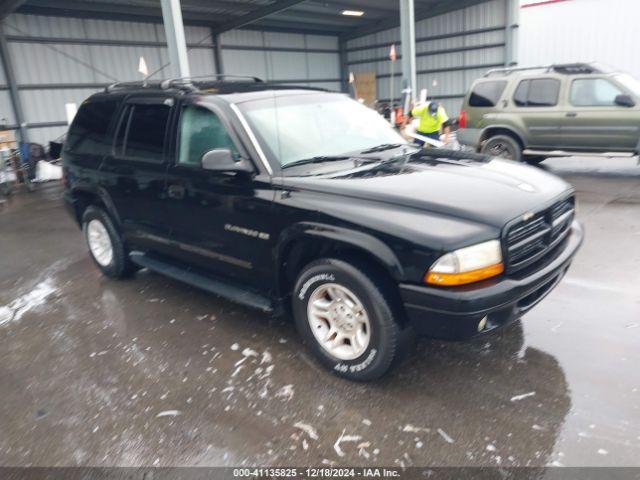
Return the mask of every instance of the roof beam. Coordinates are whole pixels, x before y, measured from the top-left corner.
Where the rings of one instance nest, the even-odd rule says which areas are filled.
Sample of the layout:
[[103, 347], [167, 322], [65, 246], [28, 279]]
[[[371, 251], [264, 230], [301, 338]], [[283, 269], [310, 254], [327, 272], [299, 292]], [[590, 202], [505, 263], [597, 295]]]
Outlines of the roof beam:
[[[488, 0], [459, 0], [454, 3], [448, 0], [436, 1], [433, 6], [427, 7], [422, 6], [415, 9], [415, 20], [416, 22], [424, 19], [434, 17], [451, 11], [460, 10], [473, 5], [487, 2]], [[382, 31], [398, 27], [400, 24], [400, 17], [399, 12], [386, 19], [378, 21], [354, 30], [344, 36], [343, 40], [350, 40]]]
[[242, 27], [256, 22], [268, 16], [285, 10], [303, 2], [304, 0], [278, 0], [270, 4], [252, 11], [235, 19], [214, 28], [215, 34], [220, 34], [224, 32]]
[[12, 13], [25, 3], [26, 0], [0, 0], [0, 21], [2, 20]]

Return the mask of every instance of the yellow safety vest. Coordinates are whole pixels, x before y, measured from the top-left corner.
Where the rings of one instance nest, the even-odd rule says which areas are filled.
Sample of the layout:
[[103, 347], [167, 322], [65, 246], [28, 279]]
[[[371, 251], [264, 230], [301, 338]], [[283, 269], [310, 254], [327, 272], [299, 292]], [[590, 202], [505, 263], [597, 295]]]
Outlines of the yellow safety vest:
[[412, 110], [412, 116], [419, 117], [419, 121], [418, 132], [427, 133], [433, 133], [439, 131], [443, 123], [449, 119], [445, 110], [442, 106], [439, 106], [435, 117], [429, 114], [428, 108], [429, 104], [427, 104], [417, 107]]

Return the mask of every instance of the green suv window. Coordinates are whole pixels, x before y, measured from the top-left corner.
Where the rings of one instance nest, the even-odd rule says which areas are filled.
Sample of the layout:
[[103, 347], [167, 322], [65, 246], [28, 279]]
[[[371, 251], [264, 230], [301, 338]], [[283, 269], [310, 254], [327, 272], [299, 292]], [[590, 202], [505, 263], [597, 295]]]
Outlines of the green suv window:
[[556, 79], [547, 78], [545, 79], [530, 79], [522, 80], [518, 86], [514, 94], [513, 100], [516, 106], [523, 107], [549, 107], [557, 105], [560, 86], [560, 81]]
[[616, 96], [623, 94], [621, 90], [607, 79], [599, 78], [591, 79], [577, 79], [572, 82], [570, 93], [570, 101], [573, 106], [616, 106], [615, 100]]
[[202, 156], [207, 152], [211, 150], [220, 148], [229, 149], [236, 155], [237, 151], [222, 122], [216, 114], [202, 107], [191, 106], [187, 106], [182, 109], [180, 120], [180, 127], [178, 164], [184, 165], [197, 166], [201, 165]]
[[474, 86], [469, 98], [469, 105], [475, 107], [492, 107], [496, 105], [502, 94], [507, 84], [507, 81], [488, 81], [479, 83]]

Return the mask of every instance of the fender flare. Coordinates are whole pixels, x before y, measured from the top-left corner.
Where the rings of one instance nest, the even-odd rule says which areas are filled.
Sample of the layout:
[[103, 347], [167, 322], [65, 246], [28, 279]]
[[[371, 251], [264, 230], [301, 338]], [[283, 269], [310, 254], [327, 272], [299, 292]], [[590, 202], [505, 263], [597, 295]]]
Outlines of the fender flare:
[[[300, 222], [289, 227], [280, 234], [276, 247], [275, 260], [277, 265], [282, 265], [283, 258], [289, 253], [289, 248], [293, 243], [305, 238], [325, 240], [333, 242], [357, 249], [375, 258], [388, 272], [394, 279], [400, 281], [404, 275], [404, 270], [396, 255], [389, 246], [374, 236], [358, 230], [314, 222]], [[280, 275], [276, 270], [275, 275], [278, 280]]]
[[490, 125], [483, 128], [480, 135], [480, 139], [484, 139], [479, 142], [479, 146], [490, 137], [486, 136], [486, 131], [493, 129], [499, 129], [506, 130], [512, 133], [519, 140], [523, 147], [523, 149], [526, 148], [526, 144], [524, 140], [524, 136], [513, 127], [508, 125], [497, 124], [499, 125]]
[[[72, 197], [78, 193], [82, 195], [90, 195], [96, 197], [101, 201], [105, 208], [116, 224], [119, 229], [121, 226], [121, 219], [111, 198], [107, 191], [101, 187], [95, 188], [90, 188], [79, 186], [72, 189], [70, 193]], [[78, 218], [78, 222], [81, 223], [82, 219], [80, 213], [76, 210]]]

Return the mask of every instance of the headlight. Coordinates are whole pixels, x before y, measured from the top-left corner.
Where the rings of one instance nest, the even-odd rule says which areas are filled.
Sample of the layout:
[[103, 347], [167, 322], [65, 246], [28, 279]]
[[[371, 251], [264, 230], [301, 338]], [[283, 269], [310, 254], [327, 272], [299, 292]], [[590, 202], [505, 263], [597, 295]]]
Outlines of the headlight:
[[456, 250], [441, 257], [432, 265], [424, 277], [425, 283], [441, 286], [454, 286], [472, 283], [499, 275], [505, 270], [502, 261], [501, 245], [499, 240], [492, 240], [480, 244]]

